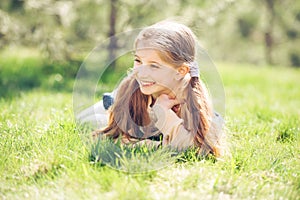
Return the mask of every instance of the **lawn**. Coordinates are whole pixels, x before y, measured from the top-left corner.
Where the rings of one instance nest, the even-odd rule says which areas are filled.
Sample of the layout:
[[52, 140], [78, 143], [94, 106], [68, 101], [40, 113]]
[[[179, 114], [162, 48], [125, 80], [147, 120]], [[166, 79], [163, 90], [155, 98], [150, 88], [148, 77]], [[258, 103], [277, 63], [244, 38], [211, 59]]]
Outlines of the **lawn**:
[[[31, 75], [26, 75], [26, 69], [21, 72], [10, 70], [7, 64], [2, 61], [2, 72], [0, 67], [1, 98], [0, 103], [0, 199], [159, 199], [300, 199], [300, 117], [300, 70], [287, 67], [274, 67], [221, 63], [217, 65], [223, 81], [226, 98], [226, 109], [225, 116], [227, 127], [228, 142], [232, 156], [220, 161], [212, 159], [193, 159], [189, 157], [183, 161], [178, 161], [159, 170], [146, 173], [135, 174], [118, 171], [109, 167], [90, 160], [91, 149], [84, 142], [81, 134], [87, 134], [75, 124], [73, 115], [71, 81], [63, 79], [66, 75], [53, 69], [54, 76], [49, 72], [49, 76], [36, 74], [44, 72], [35, 61], [29, 62], [14, 63], [15, 67], [31, 66], [36, 68]], [[23, 88], [11, 79], [18, 81], [25, 77], [28, 82], [37, 77], [31, 88]]]

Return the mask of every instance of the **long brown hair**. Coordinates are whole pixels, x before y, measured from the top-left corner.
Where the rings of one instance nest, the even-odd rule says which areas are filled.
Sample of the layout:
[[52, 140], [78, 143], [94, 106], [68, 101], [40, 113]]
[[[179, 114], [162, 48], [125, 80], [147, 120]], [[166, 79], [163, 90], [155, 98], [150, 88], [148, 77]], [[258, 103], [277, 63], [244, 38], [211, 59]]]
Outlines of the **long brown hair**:
[[[148, 112], [149, 100], [149, 96], [142, 93], [135, 78], [131, 76], [127, 76], [120, 84], [118, 88], [114, 103], [110, 109], [110, 113], [108, 125], [102, 130], [95, 131], [95, 134], [103, 134], [114, 139], [121, 137], [129, 140], [134, 137], [127, 132], [132, 131], [139, 131], [136, 126], [132, 126], [132, 121], [139, 126], [146, 126], [152, 122]], [[180, 66], [184, 63], [190, 63], [194, 61], [196, 52], [195, 49], [195, 36], [189, 28], [181, 24], [173, 22], [168, 22], [164, 21], [143, 29], [136, 39], [135, 48], [141, 43], [145, 46], [158, 49], [161, 54], [161, 58], [174, 66], [175, 68]], [[213, 143], [208, 135], [210, 129], [213, 112], [211, 102], [206, 88], [203, 82], [197, 77], [191, 77], [187, 93], [186, 103], [182, 106], [178, 114], [184, 120], [184, 127], [194, 135], [194, 145], [199, 148], [199, 153], [204, 154], [212, 153], [217, 156], [219, 155], [219, 150]], [[124, 108], [124, 105], [127, 106], [130, 108]], [[123, 112], [127, 109], [130, 112]]]

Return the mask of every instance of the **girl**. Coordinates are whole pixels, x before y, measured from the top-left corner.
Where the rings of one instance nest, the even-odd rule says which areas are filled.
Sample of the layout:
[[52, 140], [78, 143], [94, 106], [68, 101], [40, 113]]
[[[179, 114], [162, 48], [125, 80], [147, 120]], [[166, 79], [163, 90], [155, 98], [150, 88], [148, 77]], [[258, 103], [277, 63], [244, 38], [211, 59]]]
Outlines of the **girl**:
[[[199, 73], [197, 63], [195, 62], [196, 46], [195, 36], [189, 28], [184, 25], [175, 22], [163, 21], [146, 28], [141, 31], [137, 37], [134, 46], [135, 52], [134, 67], [128, 76], [120, 83], [115, 96], [113, 105], [109, 108], [109, 116], [108, 125], [104, 128], [94, 132], [94, 136], [102, 135], [116, 140], [121, 139], [122, 143], [128, 144], [131, 143], [157, 143], [163, 146], [168, 146], [180, 150], [184, 150], [190, 147], [196, 147], [202, 155], [212, 154], [218, 157], [222, 155], [223, 121], [219, 115], [213, 112], [212, 104], [205, 86], [199, 77]], [[161, 141], [154, 142], [160, 138]]]

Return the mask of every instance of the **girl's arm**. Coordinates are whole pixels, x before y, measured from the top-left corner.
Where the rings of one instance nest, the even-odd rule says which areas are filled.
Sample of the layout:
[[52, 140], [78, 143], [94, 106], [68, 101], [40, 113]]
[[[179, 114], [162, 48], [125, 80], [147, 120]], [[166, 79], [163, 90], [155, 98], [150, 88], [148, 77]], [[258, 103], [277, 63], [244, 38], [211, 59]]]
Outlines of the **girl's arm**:
[[173, 106], [179, 103], [176, 99], [169, 99], [168, 95], [164, 95], [159, 96], [156, 101], [152, 109], [157, 119], [155, 123], [155, 125], [163, 134], [163, 145], [170, 145], [170, 146], [179, 150], [182, 150], [187, 148], [193, 146], [193, 142], [194, 136], [191, 132], [184, 128], [183, 121], [183, 120], [176, 115], [171, 109]]
[[[179, 150], [183, 150], [189, 147], [194, 146], [194, 134], [190, 131], [185, 128], [183, 124], [183, 119], [179, 118], [176, 114], [172, 109], [172, 100], [168, 101], [168, 99], [164, 97], [159, 100], [160, 96], [152, 108], [152, 110], [156, 118], [155, 126], [163, 133], [163, 146], [168, 145]], [[224, 146], [225, 141], [223, 141], [224, 135], [225, 134], [223, 131], [224, 121], [222, 117], [216, 113], [212, 118], [211, 125], [210, 129], [206, 136], [207, 141], [209, 141], [212, 146], [218, 149], [220, 156], [224, 154], [226, 150]]]

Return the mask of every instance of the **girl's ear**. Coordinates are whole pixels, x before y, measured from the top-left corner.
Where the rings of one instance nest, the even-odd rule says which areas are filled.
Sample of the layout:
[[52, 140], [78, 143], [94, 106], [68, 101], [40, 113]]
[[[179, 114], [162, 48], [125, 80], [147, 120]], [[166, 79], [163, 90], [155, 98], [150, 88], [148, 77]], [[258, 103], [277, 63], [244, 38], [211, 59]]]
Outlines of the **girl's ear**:
[[175, 78], [176, 80], [180, 80], [184, 78], [187, 73], [188, 73], [190, 69], [188, 65], [184, 63], [185, 64], [183, 64], [177, 69], [177, 73]]
[[177, 70], [177, 72], [184, 76], [185, 75], [189, 72], [190, 68], [189, 67], [186, 63], [183, 63]]

